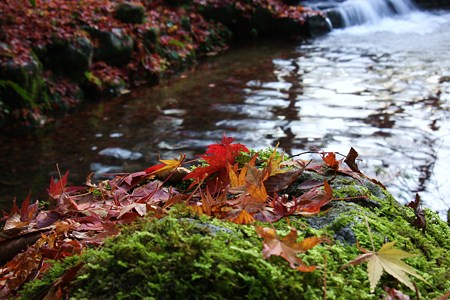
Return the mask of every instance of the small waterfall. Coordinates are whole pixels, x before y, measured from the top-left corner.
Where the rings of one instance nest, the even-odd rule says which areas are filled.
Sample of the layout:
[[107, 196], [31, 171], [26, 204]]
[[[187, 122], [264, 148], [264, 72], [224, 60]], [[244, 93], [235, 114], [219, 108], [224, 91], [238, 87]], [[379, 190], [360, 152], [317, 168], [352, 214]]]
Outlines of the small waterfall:
[[402, 15], [410, 13], [416, 10], [415, 5], [409, 0], [348, 0], [339, 4], [333, 9], [341, 18], [340, 26], [334, 26], [337, 27], [346, 27], [364, 24], [374, 24], [380, 21], [381, 19], [398, 15]]

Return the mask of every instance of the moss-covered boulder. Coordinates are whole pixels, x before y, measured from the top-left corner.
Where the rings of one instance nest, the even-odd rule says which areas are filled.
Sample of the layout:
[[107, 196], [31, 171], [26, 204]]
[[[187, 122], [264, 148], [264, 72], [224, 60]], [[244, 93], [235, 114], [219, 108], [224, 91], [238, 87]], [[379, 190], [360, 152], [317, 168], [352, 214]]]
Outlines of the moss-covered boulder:
[[[35, 55], [31, 55], [28, 60], [24, 61], [20, 64], [13, 61], [12, 59], [0, 65], [0, 121], [4, 119], [10, 119], [12, 115], [17, 118], [23, 118], [30, 122], [34, 121], [38, 123], [40, 118], [36, 111], [44, 110], [49, 107], [47, 88], [41, 63]], [[8, 45], [0, 43], [0, 48], [8, 49]]]
[[86, 37], [79, 37], [72, 42], [65, 40], [59, 40], [47, 46], [44, 51], [38, 51], [40, 59], [48, 69], [50, 69], [58, 75], [67, 77], [76, 82], [82, 82], [85, 78], [85, 74], [91, 67], [93, 55], [93, 46], [91, 41]]
[[94, 44], [98, 46], [94, 48], [94, 60], [99, 61], [103, 61], [112, 66], [122, 66], [126, 64], [130, 61], [133, 50], [134, 42], [131, 36], [124, 31], [124, 29], [118, 28], [114, 28], [110, 31], [98, 30], [94, 29], [90, 30], [91, 36], [94, 41]]
[[114, 17], [119, 20], [125, 23], [136, 24], [140, 24], [144, 23], [145, 19], [146, 13], [145, 7], [140, 3], [126, 1], [117, 4], [114, 11]]
[[[410, 296], [417, 294], [391, 276], [384, 273], [374, 292], [370, 292], [366, 264], [359, 265], [341, 270], [341, 267], [361, 254], [355, 243], [366, 249], [372, 249], [372, 239], [377, 251], [387, 241], [396, 241], [396, 248], [418, 255], [405, 261], [426, 279], [427, 283], [411, 277], [422, 299], [433, 299], [450, 291], [450, 246], [448, 239], [450, 228], [433, 212], [425, 209], [426, 230], [411, 225], [416, 217], [412, 209], [399, 203], [383, 188], [367, 179], [357, 179], [346, 176], [322, 175], [312, 172], [305, 172], [286, 192], [292, 195], [300, 195], [302, 187], [327, 178], [333, 190], [333, 199], [319, 214], [308, 217], [292, 216], [272, 223], [258, 223], [266, 227], [275, 227], [280, 238], [287, 235], [292, 227], [297, 229], [300, 241], [306, 237], [319, 236], [331, 241], [313, 248], [299, 257], [308, 265], [318, 266], [314, 272], [304, 273], [291, 268], [287, 262], [277, 255], [264, 259], [262, 253], [264, 245], [253, 225], [241, 225], [196, 214], [188, 208], [181, 206], [171, 211], [170, 215], [162, 218], [146, 218], [123, 229], [120, 235], [107, 241], [100, 250], [87, 250], [79, 259], [73, 259], [63, 267], [56, 262], [52, 276], [28, 284], [22, 294], [26, 298], [48, 288], [50, 282], [63, 274], [64, 268], [81, 261], [83, 266], [71, 284], [69, 293], [72, 299], [325, 299], [378, 299], [386, 294], [385, 289], [394, 289]], [[372, 235], [368, 230], [366, 219]]]

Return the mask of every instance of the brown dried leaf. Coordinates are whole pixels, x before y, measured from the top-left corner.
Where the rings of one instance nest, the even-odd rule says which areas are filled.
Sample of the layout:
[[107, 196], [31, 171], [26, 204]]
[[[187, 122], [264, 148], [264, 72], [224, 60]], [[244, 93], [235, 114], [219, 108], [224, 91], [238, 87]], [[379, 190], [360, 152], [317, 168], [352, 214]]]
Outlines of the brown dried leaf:
[[350, 168], [353, 171], [361, 174], [361, 172], [358, 167], [356, 163], [356, 159], [358, 156], [358, 152], [352, 147], [351, 147], [344, 161]]
[[322, 242], [326, 240], [315, 236], [307, 238], [298, 243], [297, 240], [298, 237], [296, 228], [291, 228], [290, 233], [284, 237], [280, 239], [274, 229], [259, 226], [255, 226], [255, 229], [260, 237], [264, 239], [263, 245], [264, 243], [263, 255], [265, 259], [273, 255], [280, 256], [289, 262], [291, 267], [300, 271], [307, 272], [315, 271], [316, 266], [308, 266], [296, 255], [300, 253], [304, 253]]

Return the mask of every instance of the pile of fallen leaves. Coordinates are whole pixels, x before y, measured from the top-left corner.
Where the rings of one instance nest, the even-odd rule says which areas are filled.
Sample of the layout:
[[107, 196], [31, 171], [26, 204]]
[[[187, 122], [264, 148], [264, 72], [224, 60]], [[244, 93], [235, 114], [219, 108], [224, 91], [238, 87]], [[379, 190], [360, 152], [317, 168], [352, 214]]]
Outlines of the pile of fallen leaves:
[[[298, 197], [284, 193], [305, 170], [322, 174], [332, 172], [349, 176], [361, 180], [366, 177], [359, 171], [355, 161], [357, 154], [353, 147], [345, 159], [336, 161], [336, 153], [317, 151], [324, 161], [318, 162], [287, 159], [275, 150], [261, 164], [261, 159], [242, 144], [233, 143], [233, 139], [224, 135], [221, 143], [210, 145], [205, 154], [199, 157], [189, 171], [184, 165], [192, 165], [194, 161], [186, 162], [184, 154], [176, 159], [166, 160], [141, 172], [119, 175], [113, 179], [95, 183], [88, 177], [84, 186], [67, 186], [68, 172], [60, 176], [59, 180], [51, 179], [48, 191], [53, 208], [42, 210], [38, 201], [31, 203], [29, 195], [19, 208], [15, 203], [10, 213], [4, 212], [3, 229], [0, 233], [0, 298], [13, 295], [27, 282], [42, 275], [49, 267], [48, 260], [58, 260], [78, 254], [86, 247], [98, 247], [107, 238], [119, 234], [119, 225], [128, 224], [141, 217], [148, 216], [159, 218], [166, 216], [171, 208], [176, 204], [190, 206], [194, 212], [240, 224], [249, 224], [258, 221], [271, 223], [290, 215], [306, 216], [316, 214], [333, 199], [331, 187], [327, 181], [305, 181], [297, 187], [304, 192]], [[313, 236], [297, 243], [297, 232], [294, 228], [287, 236], [280, 238], [274, 229], [256, 225], [255, 230], [264, 240], [263, 257], [278, 255], [287, 260], [292, 268], [305, 272], [311, 272], [317, 267], [304, 264], [297, 255], [323, 242], [330, 242], [327, 238]], [[390, 243], [377, 252], [368, 252], [352, 264], [369, 260], [369, 270], [375, 268], [371, 285], [373, 289], [380, 276], [382, 267], [394, 276], [398, 273], [402, 281], [408, 280], [405, 274], [417, 275], [397, 261], [392, 261], [387, 254], [396, 256]], [[403, 252], [399, 253], [398, 258], [409, 257]], [[350, 168], [342, 166], [344, 160]], [[407, 281], [408, 286], [413, 286]]]

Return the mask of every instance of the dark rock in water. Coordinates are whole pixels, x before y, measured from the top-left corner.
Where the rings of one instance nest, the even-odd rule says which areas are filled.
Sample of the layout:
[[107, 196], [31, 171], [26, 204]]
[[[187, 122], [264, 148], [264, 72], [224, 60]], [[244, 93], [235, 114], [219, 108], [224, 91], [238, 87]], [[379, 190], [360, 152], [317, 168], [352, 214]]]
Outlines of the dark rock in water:
[[126, 23], [135, 24], [143, 24], [145, 20], [145, 16], [146, 14], [144, 6], [138, 3], [130, 2], [123, 2], [118, 4], [115, 8], [114, 15], [114, 17], [122, 22]]
[[95, 41], [98, 47], [94, 48], [94, 60], [98, 60], [103, 61], [110, 65], [115, 66], [122, 66], [126, 64], [130, 61], [134, 43], [132, 38], [125, 33], [123, 29], [115, 28], [110, 31], [90, 30], [91, 36]]
[[58, 41], [46, 47], [45, 58], [40, 55], [45, 66], [51, 69], [57, 74], [65, 76], [77, 82], [83, 81], [85, 72], [89, 70], [92, 63], [93, 53], [93, 46], [91, 41], [86, 37], [76, 38], [75, 42], [63, 41]]
[[309, 35], [313, 37], [322, 35], [327, 33], [331, 31], [332, 27], [332, 26], [325, 16], [321, 15], [314, 15], [306, 18], [305, 24]]
[[414, 2], [418, 7], [426, 9], [446, 8], [450, 8], [450, 0], [415, 0]]
[[344, 26], [344, 21], [341, 14], [338, 11], [334, 10], [329, 10], [327, 11], [326, 12], [327, 16], [331, 23], [333, 28], [343, 28]]
[[137, 152], [133, 152], [129, 150], [120, 148], [105, 148], [99, 152], [99, 155], [113, 157], [119, 159], [123, 159], [136, 160], [142, 158], [143, 156], [141, 153]]

